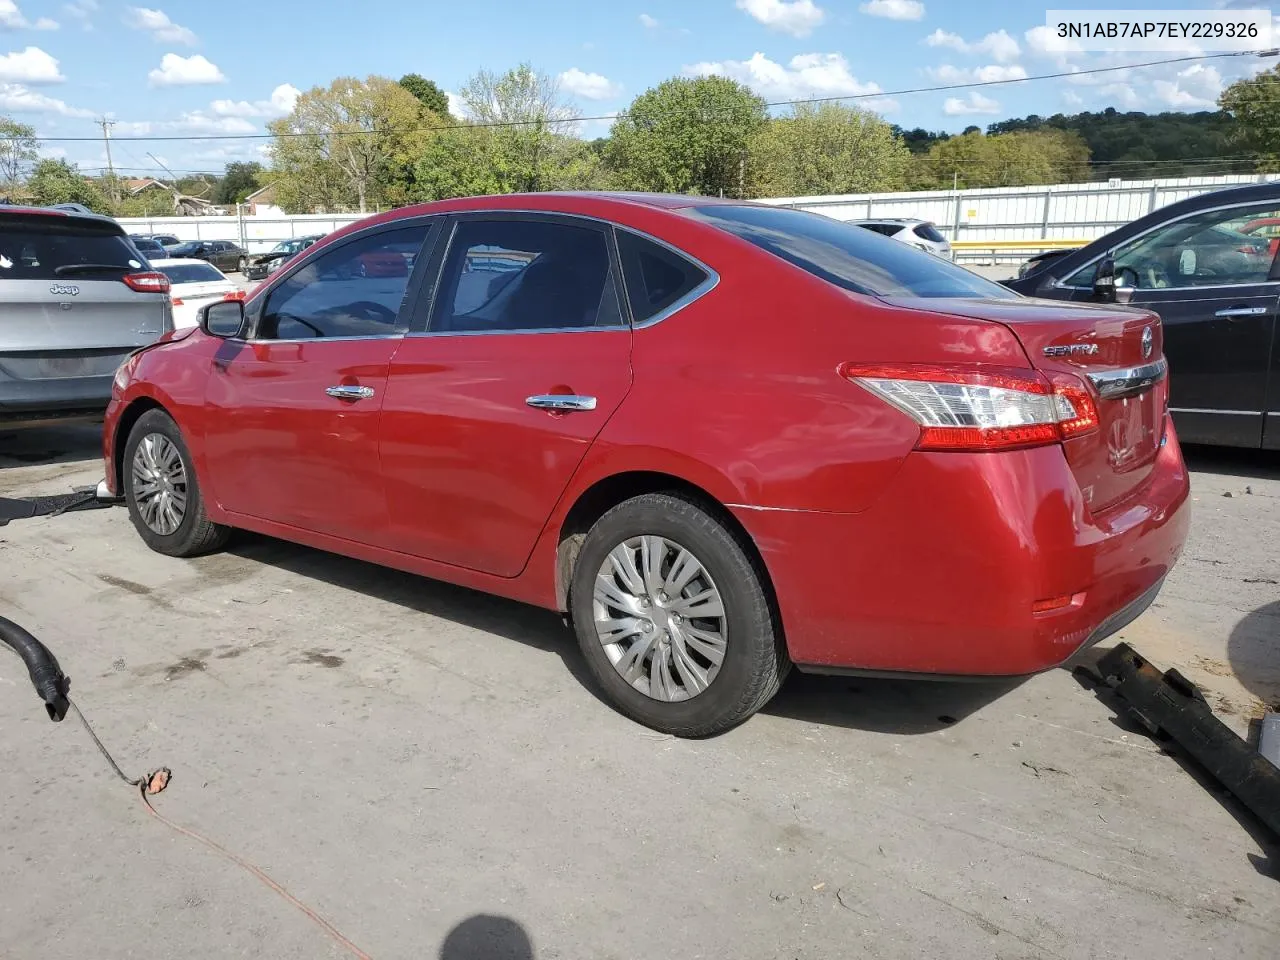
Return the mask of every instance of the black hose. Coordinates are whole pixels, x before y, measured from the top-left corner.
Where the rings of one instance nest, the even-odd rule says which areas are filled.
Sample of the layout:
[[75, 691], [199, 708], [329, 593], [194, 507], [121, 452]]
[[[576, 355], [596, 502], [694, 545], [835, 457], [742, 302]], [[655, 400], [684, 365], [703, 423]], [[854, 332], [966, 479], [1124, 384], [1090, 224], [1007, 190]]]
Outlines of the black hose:
[[26, 664], [32, 684], [44, 702], [51, 721], [58, 722], [64, 718], [69, 707], [68, 695], [70, 684], [69, 678], [65, 676], [52, 652], [25, 629], [4, 617], [0, 617], [0, 640], [9, 646]]

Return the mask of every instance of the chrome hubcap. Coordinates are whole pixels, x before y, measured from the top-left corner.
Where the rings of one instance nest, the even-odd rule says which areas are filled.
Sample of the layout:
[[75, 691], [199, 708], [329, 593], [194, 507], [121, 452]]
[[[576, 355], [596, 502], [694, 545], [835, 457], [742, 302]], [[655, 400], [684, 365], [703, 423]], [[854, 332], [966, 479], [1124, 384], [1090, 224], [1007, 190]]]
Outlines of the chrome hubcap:
[[186, 470], [177, 447], [170, 439], [161, 434], [153, 433], [144, 437], [137, 448], [131, 465], [132, 491], [136, 505], [145, 524], [155, 533], [166, 537], [175, 533], [185, 517], [188, 500], [188, 482]]
[[726, 651], [727, 623], [721, 594], [701, 562], [682, 545], [658, 536], [633, 537], [613, 548], [596, 576], [593, 598], [594, 620], [597, 636], [615, 669], [631, 686], [657, 701], [687, 700], [704, 691], [717, 676]]

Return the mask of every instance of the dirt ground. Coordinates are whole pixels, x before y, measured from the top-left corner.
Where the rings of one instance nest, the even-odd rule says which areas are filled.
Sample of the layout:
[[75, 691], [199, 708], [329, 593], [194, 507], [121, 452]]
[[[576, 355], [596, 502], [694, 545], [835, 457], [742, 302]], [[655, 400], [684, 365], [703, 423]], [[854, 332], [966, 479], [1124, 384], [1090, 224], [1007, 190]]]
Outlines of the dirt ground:
[[[242, 536], [223, 554], [182, 562], [148, 552], [120, 508], [13, 522], [0, 529], [0, 612], [24, 624], [57, 652], [80, 705], [132, 776], [166, 763], [175, 777], [156, 809], [252, 861], [375, 958], [961, 958], [1275, 958], [1280, 935], [1279, 852], [1235, 801], [1114, 713], [1063, 669], [1017, 684], [949, 684], [794, 677], [762, 714], [726, 736], [695, 743], [660, 736], [624, 720], [591, 694], [567, 630], [549, 613], [264, 538]], [[321, 928], [242, 869], [150, 817], [134, 792], [114, 779], [78, 725], [48, 723], [17, 660], [0, 653], [0, 888], [0, 957], [349, 957]], [[1192, 541], [1156, 605], [1121, 635], [1160, 667], [1179, 667], [1240, 733], [1280, 689], [1280, 459], [1259, 455], [1190, 450], [1195, 498]], [[0, 496], [62, 493], [100, 479], [94, 428], [67, 427], [0, 436]]]

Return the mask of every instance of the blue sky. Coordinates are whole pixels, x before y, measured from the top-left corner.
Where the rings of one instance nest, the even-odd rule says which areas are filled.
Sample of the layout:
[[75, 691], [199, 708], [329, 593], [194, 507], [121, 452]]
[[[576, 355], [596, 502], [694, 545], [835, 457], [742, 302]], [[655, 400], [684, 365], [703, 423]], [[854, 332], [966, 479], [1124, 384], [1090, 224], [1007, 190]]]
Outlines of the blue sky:
[[[220, 169], [230, 159], [261, 159], [263, 140], [141, 141], [126, 137], [254, 134], [288, 108], [297, 92], [340, 76], [418, 72], [454, 92], [478, 68], [501, 70], [524, 60], [557, 77], [585, 116], [611, 114], [643, 90], [674, 74], [715, 72], [746, 82], [771, 101], [810, 96], [876, 95], [862, 102], [901, 126], [955, 131], [1013, 116], [1105, 108], [1156, 110], [1210, 108], [1224, 83], [1266, 66], [1249, 57], [969, 90], [882, 96], [885, 91], [978, 79], [998, 79], [1162, 59], [1177, 52], [1086, 53], [1061, 47], [1043, 26], [1045, 7], [1007, 0], [641, 0], [488, 0], [472, 3], [401, 0], [199, 0], [145, 0], [154, 7], [110, 0], [0, 0], [0, 112], [32, 124], [45, 139], [45, 151], [96, 169], [106, 161], [101, 143], [59, 139], [101, 135], [95, 117], [114, 118], [113, 159], [132, 176], [160, 172], [149, 152], [176, 171]], [[1232, 0], [1124, 0], [1127, 8], [1169, 10], [1256, 4]], [[584, 124], [587, 137], [607, 132], [607, 120]], [[1051, 6], [1104, 7], [1080, 1]]]

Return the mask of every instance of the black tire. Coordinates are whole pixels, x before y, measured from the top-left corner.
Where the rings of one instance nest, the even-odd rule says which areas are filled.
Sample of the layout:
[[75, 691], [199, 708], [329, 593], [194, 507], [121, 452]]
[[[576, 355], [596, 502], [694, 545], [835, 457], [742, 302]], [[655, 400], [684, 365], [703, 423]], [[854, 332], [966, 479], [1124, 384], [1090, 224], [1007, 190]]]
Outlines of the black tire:
[[[609, 702], [631, 719], [661, 732], [691, 738], [711, 736], [736, 726], [758, 711], [775, 695], [791, 667], [765, 586], [765, 573], [737, 534], [696, 502], [677, 493], [642, 495], [621, 503], [604, 514], [588, 532], [578, 556], [571, 583], [569, 606], [573, 626], [590, 672]], [[632, 537], [661, 536], [687, 549], [697, 558], [720, 591], [725, 613], [725, 650], [720, 668], [706, 689], [683, 701], [655, 700], [628, 682], [615, 668], [596, 633], [593, 595], [596, 578], [611, 550]]]
[[[176, 557], [194, 557], [220, 549], [230, 537], [231, 528], [213, 523], [206, 514], [191, 455], [179, 428], [164, 410], [152, 409], [143, 414], [131, 429], [124, 451], [122, 478], [123, 491], [131, 519], [140, 536], [153, 551]], [[167, 536], [151, 529], [143, 518], [137, 500], [132, 465], [138, 448], [144, 438], [157, 433], [169, 440], [177, 450], [185, 470], [187, 502], [186, 512], [176, 529]]]

